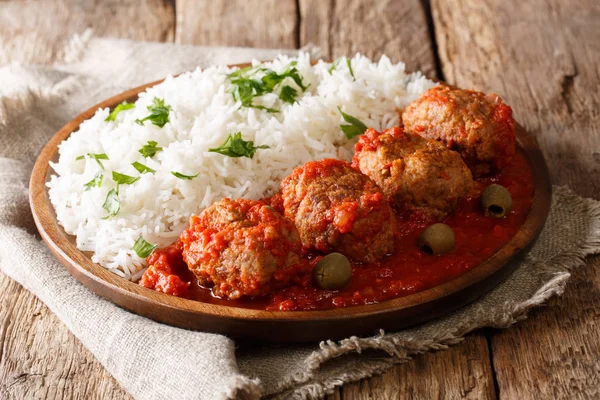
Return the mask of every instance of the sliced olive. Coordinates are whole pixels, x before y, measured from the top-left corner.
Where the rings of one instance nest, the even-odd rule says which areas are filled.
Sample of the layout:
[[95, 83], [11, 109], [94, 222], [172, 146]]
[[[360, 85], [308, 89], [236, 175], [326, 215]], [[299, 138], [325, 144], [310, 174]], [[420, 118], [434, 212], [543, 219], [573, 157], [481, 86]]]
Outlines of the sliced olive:
[[509, 191], [503, 186], [496, 184], [492, 184], [486, 187], [481, 196], [481, 202], [483, 209], [485, 215], [490, 217], [501, 218], [509, 214], [512, 208], [512, 197]]
[[436, 223], [426, 228], [419, 237], [418, 242], [419, 248], [423, 251], [429, 254], [434, 255], [446, 253], [452, 251], [455, 245], [455, 235], [452, 229], [448, 225], [441, 223]]
[[337, 253], [332, 253], [327, 255], [317, 262], [313, 270], [313, 278], [317, 286], [326, 290], [335, 290], [340, 289], [347, 285], [350, 281], [352, 272], [350, 261], [343, 254]]

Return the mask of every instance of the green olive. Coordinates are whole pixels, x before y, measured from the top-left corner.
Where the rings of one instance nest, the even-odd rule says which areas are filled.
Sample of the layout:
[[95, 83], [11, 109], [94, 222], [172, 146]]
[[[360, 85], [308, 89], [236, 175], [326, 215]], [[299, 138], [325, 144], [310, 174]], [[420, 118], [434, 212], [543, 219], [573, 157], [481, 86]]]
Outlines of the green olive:
[[441, 223], [436, 223], [426, 228], [419, 237], [418, 242], [419, 248], [430, 255], [447, 253], [453, 250], [455, 245], [455, 235], [452, 229], [448, 225]]
[[350, 262], [347, 257], [339, 253], [332, 253], [327, 255], [317, 262], [313, 270], [313, 278], [317, 286], [326, 290], [335, 290], [340, 289], [347, 285], [350, 281], [352, 273], [352, 270]]
[[490, 217], [501, 218], [509, 214], [512, 208], [512, 197], [509, 191], [503, 186], [496, 184], [491, 184], [485, 188], [481, 196], [481, 202], [483, 209], [485, 215]]

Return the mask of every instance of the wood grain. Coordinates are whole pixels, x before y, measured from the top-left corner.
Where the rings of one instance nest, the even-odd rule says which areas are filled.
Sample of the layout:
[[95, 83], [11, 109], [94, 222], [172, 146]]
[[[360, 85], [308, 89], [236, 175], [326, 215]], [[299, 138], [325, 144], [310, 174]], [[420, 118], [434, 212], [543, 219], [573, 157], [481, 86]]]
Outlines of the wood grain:
[[172, 41], [174, 37], [175, 25], [174, 11], [171, 2], [167, 0], [59, 0], [45, 1], [23, 0], [0, 1], [0, 65], [15, 61], [25, 63], [48, 64], [61, 60], [63, 49], [73, 34], [80, 34], [91, 27], [95, 35], [154, 41]]
[[432, 4], [441, 61], [446, 81], [461, 87], [473, 87], [480, 90], [497, 92], [514, 108], [515, 118], [534, 134], [550, 163], [551, 171], [555, 183], [569, 185], [581, 195], [598, 197], [600, 190], [600, 179], [593, 179], [600, 174], [600, 72], [600, 25], [598, 21], [600, 14], [600, 2], [580, 0], [566, 2], [537, 0], [525, 2], [514, 0], [497, 0], [485, 2], [474, 2], [459, 0], [442, 1], [436, 0]]
[[402, 61], [407, 64], [407, 69], [414, 71], [419, 70], [431, 77], [435, 77], [435, 64], [425, 12], [419, 0], [402, 1], [390, 0], [374, 1], [352, 0], [300, 0], [300, 46], [312, 44], [320, 47], [325, 58], [334, 59], [340, 56], [353, 55], [358, 52], [377, 59], [384, 54], [388, 56], [395, 62]]
[[56, 399], [77, 398], [124, 399], [129, 397], [120, 386], [104, 369], [101, 365], [68, 330], [60, 320], [40, 301], [28, 291], [0, 272], [0, 399]]
[[176, 42], [182, 44], [188, 44], [210, 46], [237, 46], [271, 48], [297, 48], [297, 9], [296, 0], [180, 0], [177, 3], [177, 25]]
[[[504, 398], [535, 399], [600, 399], [600, 330], [598, 324], [600, 317], [600, 257], [595, 257], [586, 268], [575, 270], [563, 297], [554, 299], [544, 308], [533, 311], [531, 317], [508, 330], [498, 331], [492, 336], [492, 349], [500, 392]], [[543, 332], [543, 334], [532, 334], [532, 332]]]
[[484, 336], [478, 332], [467, 336], [462, 344], [451, 347], [447, 350], [423, 354], [416, 357], [410, 362], [399, 365], [380, 376], [347, 385], [339, 390], [340, 398], [348, 400], [355, 399], [460, 399], [487, 400], [496, 398], [494, 388], [492, 371], [490, 363], [487, 342]]
[[[445, 1], [435, 0], [432, 7], [443, 70], [446, 80], [456, 85], [496, 91], [515, 109], [516, 119], [534, 133], [548, 160], [554, 182], [568, 185], [582, 195], [600, 197], [600, 114], [599, 78], [600, 52], [600, 26], [597, 22], [600, 14], [600, 3], [593, 1], [505, 1], [473, 2], [458, 0]], [[584, 269], [576, 271], [563, 297], [552, 301], [546, 309], [536, 310], [528, 320], [508, 330], [496, 333], [492, 338], [493, 360], [501, 397], [529, 399], [542, 398], [598, 398], [600, 362], [600, 328], [597, 309], [600, 302], [600, 280], [597, 273], [600, 262], [597, 258]]]

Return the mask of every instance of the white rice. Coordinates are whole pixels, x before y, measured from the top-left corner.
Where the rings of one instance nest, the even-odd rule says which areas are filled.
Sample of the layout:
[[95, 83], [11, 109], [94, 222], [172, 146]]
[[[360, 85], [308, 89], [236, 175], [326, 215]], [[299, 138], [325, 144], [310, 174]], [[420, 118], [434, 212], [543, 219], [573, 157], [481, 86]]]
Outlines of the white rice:
[[[139, 236], [160, 247], [172, 244], [187, 225], [189, 217], [224, 197], [257, 199], [271, 195], [277, 190], [280, 182], [295, 167], [308, 161], [332, 157], [350, 160], [356, 139], [347, 140], [339, 126], [344, 123], [337, 107], [377, 130], [399, 125], [398, 108], [402, 108], [435, 84], [418, 73], [406, 75], [404, 63], [394, 64], [385, 56], [376, 63], [359, 54], [351, 60], [355, 81], [343, 60], [330, 75], [330, 64], [321, 62], [311, 67], [309, 55], [301, 53], [297, 58], [281, 56], [265, 66], [280, 73], [295, 59], [305, 85], [311, 84], [294, 105], [280, 101], [277, 93], [261, 96], [255, 103], [281, 110], [275, 114], [252, 108], [240, 107], [230, 93], [231, 86], [225, 76], [233, 70], [223, 67], [211, 67], [168, 78], [162, 83], [140, 94], [134, 109], [121, 112], [115, 122], [104, 122], [110, 111], [102, 108], [59, 146], [59, 162], [50, 164], [56, 173], [48, 184], [50, 197], [60, 223], [68, 233], [76, 236], [78, 249], [94, 252], [93, 261], [127, 279], [138, 279], [146, 267], [145, 260], [138, 257], [131, 247]], [[112, 171], [134, 176], [141, 175], [130, 165], [136, 161], [156, 170], [155, 174], [145, 173], [136, 183], [119, 187], [120, 213], [106, 220], [107, 211], [102, 208], [108, 192], [116, 186], [111, 177]], [[230, 158], [207, 150], [221, 145], [230, 133], [241, 132], [244, 140], [253, 140], [255, 145], [269, 145], [269, 149], [258, 150], [253, 158]], [[156, 96], [172, 107], [167, 124], [162, 129], [147, 122], [142, 127], [134, 121], [148, 116], [147, 108]], [[110, 160], [101, 160], [105, 170], [102, 186], [86, 191], [83, 185], [94, 178], [100, 167], [93, 159], [75, 160], [86, 153], [106, 153]], [[145, 158], [137, 151], [151, 139], [164, 149], [152, 158]], [[198, 176], [192, 180], [181, 180], [172, 175], [171, 171]], [[285, 83], [301, 91], [289, 77]]]

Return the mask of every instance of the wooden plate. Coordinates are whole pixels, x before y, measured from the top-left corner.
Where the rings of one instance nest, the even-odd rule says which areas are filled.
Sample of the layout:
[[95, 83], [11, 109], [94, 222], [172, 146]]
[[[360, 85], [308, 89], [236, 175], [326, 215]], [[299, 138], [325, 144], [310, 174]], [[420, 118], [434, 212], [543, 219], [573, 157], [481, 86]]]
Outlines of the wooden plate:
[[161, 82], [157, 81], [127, 91], [102, 102], [79, 115], [55, 134], [41, 152], [34, 167], [30, 183], [30, 202], [34, 219], [42, 237], [50, 249], [76, 279], [98, 295], [130, 311], [167, 324], [189, 329], [220, 333], [235, 337], [281, 342], [313, 341], [376, 333], [379, 329], [394, 330], [441, 316], [473, 300], [490, 290], [504, 279], [516, 268], [519, 257], [535, 241], [543, 226], [549, 211], [551, 195], [551, 186], [547, 167], [542, 154], [534, 139], [521, 127], [517, 125], [518, 150], [525, 153], [533, 168], [535, 187], [535, 196], [531, 210], [524, 224], [511, 241], [486, 261], [459, 277], [442, 285], [411, 295], [375, 304], [319, 311], [274, 312], [209, 304], [175, 297], [144, 288], [112, 273], [91, 261], [90, 254], [76, 249], [75, 238], [67, 234], [57, 222], [54, 210], [49, 200], [46, 185], [51, 173], [48, 162], [58, 160], [58, 145], [80, 126], [81, 122], [93, 116], [98, 108], [112, 108], [124, 101], [135, 101], [138, 93]]

